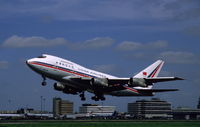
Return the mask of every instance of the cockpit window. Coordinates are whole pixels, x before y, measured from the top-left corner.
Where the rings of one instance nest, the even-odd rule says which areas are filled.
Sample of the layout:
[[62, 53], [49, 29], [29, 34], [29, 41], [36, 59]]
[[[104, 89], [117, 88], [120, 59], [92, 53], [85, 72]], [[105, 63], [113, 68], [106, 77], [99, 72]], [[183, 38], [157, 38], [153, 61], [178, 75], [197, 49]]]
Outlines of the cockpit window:
[[46, 56], [39, 56], [36, 58], [46, 58]]

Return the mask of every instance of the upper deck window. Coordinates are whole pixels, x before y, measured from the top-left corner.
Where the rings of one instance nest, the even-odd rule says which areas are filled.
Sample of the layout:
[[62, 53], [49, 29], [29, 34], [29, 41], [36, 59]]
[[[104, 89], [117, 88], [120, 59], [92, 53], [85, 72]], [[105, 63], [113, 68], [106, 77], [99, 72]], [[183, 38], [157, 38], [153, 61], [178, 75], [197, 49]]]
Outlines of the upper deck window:
[[43, 56], [39, 56], [36, 58], [46, 58], [46, 56], [45, 56], [41, 55]]

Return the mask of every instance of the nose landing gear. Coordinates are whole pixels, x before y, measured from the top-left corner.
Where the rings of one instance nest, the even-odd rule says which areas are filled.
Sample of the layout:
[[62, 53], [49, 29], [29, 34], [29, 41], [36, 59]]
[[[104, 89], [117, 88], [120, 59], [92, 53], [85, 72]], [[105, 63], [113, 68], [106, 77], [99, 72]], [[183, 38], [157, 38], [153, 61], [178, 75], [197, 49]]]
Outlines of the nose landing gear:
[[47, 85], [46, 78], [45, 76], [42, 76], [43, 80], [41, 84], [42, 86], [46, 86]]

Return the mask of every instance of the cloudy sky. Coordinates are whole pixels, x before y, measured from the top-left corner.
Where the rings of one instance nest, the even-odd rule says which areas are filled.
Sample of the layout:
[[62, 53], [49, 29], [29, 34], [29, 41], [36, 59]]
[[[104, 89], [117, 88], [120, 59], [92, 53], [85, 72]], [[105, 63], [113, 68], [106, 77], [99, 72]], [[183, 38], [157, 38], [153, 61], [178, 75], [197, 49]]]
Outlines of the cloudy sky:
[[[160, 83], [156, 84], [154, 88], [177, 88], [181, 90], [177, 92], [159, 93], [154, 96], [170, 102], [171, 102], [173, 107], [183, 106], [195, 108], [200, 94], [200, 37], [200, 0], [58, 0], [18, 0], [12, 1], [4, 0], [0, 0], [0, 88], [0, 110], [15, 109], [23, 107], [28, 107], [40, 109], [40, 96], [46, 98], [45, 106], [47, 110], [51, 111], [52, 107], [52, 98], [56, 96], [75, 102], [75, 111], [78, 111], [78, 107], [83, 103], [78, 96], [64, 94], [53, 89], [53, 83], [56, 81], [48, 80], [48, 85], [44, 87], [40, 85], [42, 78], [38, 75], [30, 70], [25, 64], [25, 60], [38, 56], [44, 53], [59, 56], [70, 60], [92, 69], [93, 69], [121, 77], [130, 77], [158, 59], [165, 59], [165, 65], [160, 74], [162, 76], [177, 76], [185, 78], [187, 80], [174, 82]], [[138, 99], [150, 99], [150, 97], [116, 97], [106, 96], [107, 100], [103, 102], [98, 102], [96, 104], [113, 105], [117, 106], [119, 111], [127, 111], [127, 102], [133, 102]], [[87, 99], [86, 103], [96, 103], [89, 98], [93, 95], [87, 92]]]

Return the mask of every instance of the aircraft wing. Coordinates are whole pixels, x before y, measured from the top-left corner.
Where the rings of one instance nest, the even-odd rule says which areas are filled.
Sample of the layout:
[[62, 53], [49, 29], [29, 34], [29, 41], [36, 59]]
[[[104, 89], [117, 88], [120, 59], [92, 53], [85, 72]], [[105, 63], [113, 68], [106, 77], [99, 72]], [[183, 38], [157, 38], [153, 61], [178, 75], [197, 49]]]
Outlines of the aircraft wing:
[[165, 92], [174, 91], [178, 91], [178, 89], [138, 89], [138, 91], [145, 92]]
[[[177, 77], [155, 77], [153, 78], [143, 78], [148, 84], [160, 82], [172, 81], [177, 80], [184, 80], [184, 79]], [[109, 85], [124, 84], [128, 84], [130, 80], [130, 78], [106, 78], [108, 82]], [[84, 82], [87, 82], [91, 80], [92, 78], [85, 77], [73, 76], [67, 76], [62, 78], [65, 80], [72, 80], [82, 82], [80, 81]], [[100, 78], [96, 78], [100, 80], [102, 79]]]
[[[105, 78], [103, 79], [107, 79], [109, 84], [113, 85], [114, 84], [127, 84], [129, 82], [130, 78]], [[84, 81], [89, 81], [93, 78], [86, 77], [72, 76], [67, 76], [62, 78], [65, 80], [69, 80], [80, 81], [86, 82]], [[96, 78], [100, 80], [104, 78]]]

